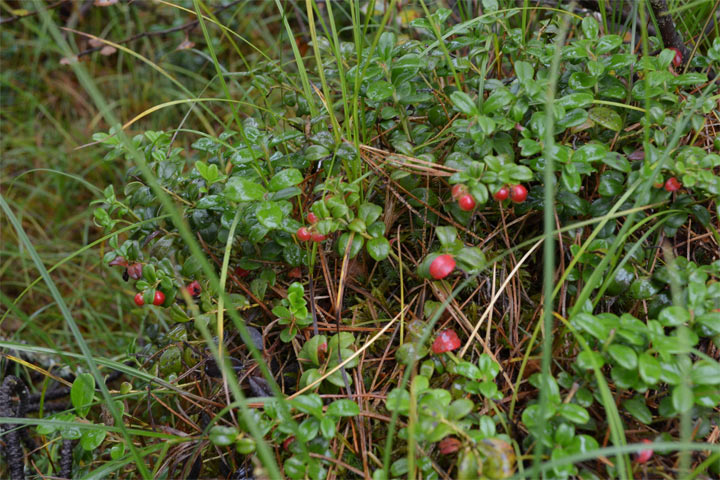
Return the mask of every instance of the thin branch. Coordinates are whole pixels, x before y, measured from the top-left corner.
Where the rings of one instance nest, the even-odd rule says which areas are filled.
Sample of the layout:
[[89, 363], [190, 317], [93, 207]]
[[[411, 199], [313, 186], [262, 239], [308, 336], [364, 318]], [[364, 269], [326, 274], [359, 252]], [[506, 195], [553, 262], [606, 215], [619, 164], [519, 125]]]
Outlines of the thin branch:
[[[114, 43], [122, 45], [136, 41], [143, 38], [147, 38], [157, 36], [165, 36], [175, 32], [184, 31], [188, 32], [194, 29], [199, 23], [200, 20], [196, 19], [179, 26], [173, 27], [163, 30], [144, 32], [140, 33]], [[89, 48], [80, 52], [75, 56], [78, 58], [93, 53], [102, 49], [106, 45], [100, 45], [100, 46]], [[213, 12], [213, 16], [240, 3], [243, 0], [234, 0], [234, 1], [226, 5], [220, 7]]]
[[[10, 17], [0, 19], [0, 25], [2, 24], [11, 23], [21, 19], [31, 17], [37, 15], [40, 11], [32, 11], [25, 13], [21, 14]], [[45, 9], [47, 11], [55, 9], [63, 4], [68, 2], [68, 0], [60, 0], [50, 5]]]

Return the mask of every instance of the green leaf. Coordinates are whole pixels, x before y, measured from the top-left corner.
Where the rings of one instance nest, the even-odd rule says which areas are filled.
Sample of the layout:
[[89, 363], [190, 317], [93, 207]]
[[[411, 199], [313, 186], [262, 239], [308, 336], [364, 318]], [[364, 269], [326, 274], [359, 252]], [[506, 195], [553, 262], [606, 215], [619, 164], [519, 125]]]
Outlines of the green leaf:
[[585, 16], [582, 21], [582, 30], [585, 37], [589, 39], [597, 39], [599, 30], [598, 22], [591, 16]]
[[561, 404], [558, 408], [558, 413], [563, 417], [569, 420], [574, 423], [580, 424], [584, 424], [588, 422], [590, 418], [589, 414], [585, 408], [579, 405], [570, 403], [568, 404]]
[[610, 330], [605, 326], [601, 320], [586, 312], [582, 312], [572, 317], [571, 322], [574, 325], [590, 334], [594, 337], [601, 340], [606, 340]]
[[303, 413], [310, 414], [318, 418], [323, 416], [322, 408], [323, 404], [321, 397], [316, 394], [304, 394], [306, 395], [301, 395], [290, 401], [291, 405], [299, 411]]
[[380, 37], [378, 41], [377, 50], [379, 57], [387, 63], [392, 57], [392, 51], [394, 46], [396, 42], [396, 37], [394, 33], [390, 32], [383, 32]]
[[211, 442], [215, 445], [220, 446], [227, 446], [233, 444], [238, 434], [238, 430], [233, 427], [219, 426], [213, 426], [209, 433], [209, 438]]
[[626, 369], [631, 370], [637, 368], [637, 354], [633, 349], [625, 345], [617, 344], [613, 344], [607, 349], [610, 355], [616, 363]]
[[335, 421], [332, 417], [328, 416], [324, 416], [320, 422], [320, 431], [322, 435], [325, 439], [331, 439], [335, 436], [336, 428]]
[[622, 128], [623, 124], [622, 119], [618, 113], [611, 109], [606, 107], [598, 107], [591, 108], [588, 113], [591, 119], [598, 124], [612, 131], [619, 132]]
[[690, 320], [690, 314], [683, 306], [670, 306], [663, 309], [658, 316], [658, 320], [662, 325], [667, 327], [683, 325]]
[[457, 239], [457, 230], [453, 227], [444, 226], [436, 228], [436, 234], [441, 245], [447, 247], [453, 244]]
[[285, 460], [283, 464], [283, 469], [285, 474], [290, 478], [294, 480], [299, 480], [305, 478], [305, 472], [306, 468], [305, 464], [301, 459], [296, 456], [292, 456]]
[[317, 418], [309, 417], [302, 421], [298, 427], [298, 434], [297, 438], [301, 443], [306, 443], [314, 439], [317, 435], [320, 426], [319, 422]]
[[641, 277], [632, 282], [630, 289], [630, 296], [635, 299], [640, 300], [644, 300], [649, 299], [655, 295], [660, 291], [660, 288], [655, 285], [648, 277]]
[[720, 365], [717, 361], [703, 360], [699, 360], [692, 366], [691, 377], [693, 384], [698, 385], [715, 385], [720, 384]]
[[708, 312], [697, 317], [696, 322], [706, 327], [711, 330], [716, 334], [720, 334], [720, 312]]
[[447, 413], [447, 417], [451, 420], [459, 420], [463, 418], [470, 413], [474, 409], [475, 405], [473, 401], [467, 398], [460, 398], [460, 399], [453, 401], [448, 408]]
[[567, 109], [582, 108], [591, 105], [594, 99], [592, 94], [588, 93], [574, 93], [561, 97], [555, 102]]
[[305, 149], [305, 159], [309, 161], [318, 161], [330, 155], [330, 151], [325, 147], [321, 145], [312, 145]]
[[269, 190], [272, 192], [277, 192], [284, 189], [295, 186], [303, 181], [303, 177], [300, 171], [294, 168], [290, 168], [281, 171], [275, 174], [270, 181], [269, 186]]
[[478, 367], [470, 362], [466, 361], [459, 361], [454, 367], [454, 373], [458, 374], [466, 378], [473, 380], [479, 380], [483, 378], [483, 374]]
[[84, 417], [88, 414], [94, 395], [95, 383], [94, 377], [89, 373], [81, 373], [74, 381], [72, 385], [70, 395], [72, 404], [79, 416]]
[[368, 87], [367, 92], [367, 98], [374, 102], [378, 102], [383, 101], [391, 97], [393, 93], [393, 85], [386, 81], [382, 80], [374, 82]]
[[362, 220], [367, 226], [373, 223], [379, 218], [382, 213], [382, 209], [380, 206], [370, 203], [362, 203], [358, 208], [358, 218]]
[[675, 410], [679, 413], [684, 413], [688, 411], [692, 408], [694, 401], [694, 397], [692, 389], [683, 385], [678, 385], [673, 388], [672, 395], [672, 404]]
[[348, 243], [349, 243], [351, 234], [350, 232], [344, 232], [339, 238], [336, 245], [336, 250], [339, 256], [344, 256], [347, 248], [348, 252], [348, 258], [352, 259], [358, 254], [362, 247], [364, 243], [364, 239], [359, 235], [353, 234], [352, 243], [348, 250]]
[[384, 260], [389, 255], [390, 251], [390, 245], [388, 240], [382, 236], [378, 238], [373, 238], [367, 242], [366, 248], [369, 254], [374, 260], [379, 261]]
[[256, 216], [261, 225], [269, 229], [276, 229], [282, 227], [283, 212], [279, 205], [276, 202], [266, 201], [261, 203], [260, 203], [256, 209]]
[[386, 401], [386, 408], [390, 411], [398, 411], [401, 413], [405, 413], [409, 410], [410, 398], [409, 392], [398, 388], [394, 388], [388, 395]]
[[266, 192], [262, 186], [252, 181], [238, 177], [231, 177], [226, 183], [224, 191], [225, 197], [234, 202], [245, 202], [262, 200]]
[[82, 448], [87, 451], [92, 451], [98, 448], [103, 442], [107, 434], [107, 430], [94, 429], [92, 430], [84, 430], [81, 437], [80, 442]]
[[476, 273], [482, 270], [487, 264], [486, 258], [482, 250], [478, 247], [463, 247], [455, 256], [456, 261], [460, 269], [472, 274]]
[[582, 180], [580, 175], [577, 171], [572, 163], [563, 166], [561, 178], [563, 184], [567, 190], [573, 193], [578, 193], [582, 185]]
[[514, 65], [515, 69], [516, 75], [521, 84], [525, 84], [530, 81], [531, 81], [534, 75], [533, 67], [530, 63], [523, 61], [516, 61]]
[[646, 425], [652, 423], [652, 415], [650, 410], [647, 406], [643, 397], [637, 394], [634, 398], [626, 400], [621, 405], [637, 420]]
[[457, 90], [450, 95], [450, 99], [454, 105], [459, 111], [468, 115], [475, 115], [479, 114], [476, 103], [465, 93], [459, 90]]
[[589, 370], [595, 368], [602, 368], [605, 362], [603, 356], [598, 352], [586, 350], [581, 352], [577, 357], [576, 362], [579, 367], [584, 370]]
[[659, 380], [662, 373], [661, 365], [655, 357], [646, 352], [640, 354], [638, 362], [638, 369], [640, 376], [647, 384], [652, 385], [656, 384]]
[[328, 406], [327, 410], [327, 414], [338, 417], [344, 417], [355, 416], [359, 415], [360, 411], [359, 406], [353, 401], [348, 399], [341, 399], [335, 401]]

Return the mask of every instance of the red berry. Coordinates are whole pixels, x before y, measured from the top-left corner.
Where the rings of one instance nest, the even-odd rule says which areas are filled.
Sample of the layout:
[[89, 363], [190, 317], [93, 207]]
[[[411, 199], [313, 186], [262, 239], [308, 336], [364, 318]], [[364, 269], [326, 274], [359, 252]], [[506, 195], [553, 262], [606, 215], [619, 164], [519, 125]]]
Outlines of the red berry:
[[659, 189], [659, 188], [663, 188], [664, 184], [664, 183], [662, 180], [653, 184], [653, 187]]
[[311, 236], [311, 240], [314, 242], [318, 243], [323, 241], [326, 240], [327, 236], [323, 235], [318, 232], [312, 232]]
[[307, 216], [307, 221], [311, 224], [315, 224], [318, 220], [317, 216], [312, 212], [309, 212]]
[[154, 293], [153, 304], [157, 306], [162, 305], [165, 301], [165, 295], [162, 291], [158, 290]]
[[522, 185], [514, 185], [510, 187], [510, 197], [512, 202], [517, 203], [521, 203], [525, 201], [528, 193], [526, 188]]
[[237, 277], [243, 278], [249, 275], [250, 273], [250, 271], [244, 269], [238, 266], [239, 267], [236, 267], [234, 272]]
[[467, 193], [467, 187], [463, 184], [456, 184], [452, 187], [451, 192], [451, 194], [453, 199], [457, 200], [465, 194]]
[[[645, 463], [650, 460], [653, 454], [653, 449], [644, 449], [646, 450], [641, 450], [636, 453], [635, 461], [640, 464]], [[642, 443], [650, 444], [653, 442], [648, 439], [642, 439]]]
[[446, 277], [455, 269], [456, 263], [454, 259], [451, 255], [447, 254], [442, 254], [435, 258], [432, 262], [429, 267], [430, 275], [435, 279], [442, 279]]
[[134, 298], [134, 302], [139, 306], [143, 306], [145, 302], [144, 301], [143, 294], [140, 292], [136, 294]]
[[458, 201], [458, 203], [461, 210], [466, 211], [472, 211], [475, 207], [476, 203], [472, 195], [468, 194], [464, 194]]
[[441, 454], [446, 455], [456, 452], [462, 445], [460, 441], [453, 437], [448, 437], [438, 442], [438, 447]]
[[503, 186], [492, 196], [498, 201], [502, 201], [506, 200], [509, 196], [509, 190], [507, 187]]
[[293, 267], [288, 273], [288, 277], [291, 278], [301, 278], [302, 276], [302, 272], [300, 268], [301, 267]]
[[198, 281], [192, 281], [187, 287], [188, 292], [190, 296], [196, 296], [200, 294], [202, 290], [202, 289]]
[[431, 348], [434, 354], [438, 354], [454, 350], [460, 347], [461, 343], [459, 338], [456, 333], [452, 330], [445, 330], [440, 333], [433, 343]]
[[669, 192], [673, 192], [679, 190], [682, 186], [682, 184], [674, 177], [670, 177], [665, 183], [665, 190]]
[[680, 50], [676, 48], [672, 47], [669, 49], [675, 51], [675, 55], [672, 61], [673, 66], [677, 68], [681, 66], [683, 62], [682, 54]]
[[297, 231], [297, 236], [300, 241], [307, 241], [311, 239], [311, 234], [309, 230], [305, 227], [300, 227]]

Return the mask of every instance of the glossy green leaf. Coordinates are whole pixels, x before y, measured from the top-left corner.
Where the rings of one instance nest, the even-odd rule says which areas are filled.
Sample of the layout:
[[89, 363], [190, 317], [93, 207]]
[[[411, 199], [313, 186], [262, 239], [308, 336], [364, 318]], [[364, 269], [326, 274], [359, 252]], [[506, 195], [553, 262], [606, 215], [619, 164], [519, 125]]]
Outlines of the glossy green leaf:
[[694, 385], [716, 385], [720, 384], [720, 365], [717, 361], [705, 360], [698, 360], [693, 366], [691, 372], [691, 379]]
[[652, 422], [652, 414], [650, 410], [647, 406], [643, 397], [639, 395], [637, 395], [631, 399], [623, 401], [622, 406], [637, 420], [642, 423], [647, 425]]
[[580, 406], [580, 405], [570, 403], [566, 404], [561, 404], [558, 408], [558, 414], [574, 423], [581, 424], [587, 423], [590, 419], [589, 414], [585, 408]]
[[614, 343], [608, 348], [608, 352], [614, 361], [619, 365], [626, 369], [631, 370], [636, 368], [638, 361], [636, 352], [631, 348], [625, 345]]
[[377, 102], [383, 101], [391, 97], [393, 93], [393, 85], [386, 81], [383, 80], [372, 83], [367, 90], [367, 95], [368, 99], [372, 101]]
[[290, 401], [291, 405], [302, 413], [310, 414], [318, 418], [322, 417], [323, 413], [322, 411], [323, 403], [321, 397], [316, 394], [305, 394], [297, 397]]
[[476, 103], [465, 93], [459, 90], [457, 90], [450, 95], [450, 99], [455, 107], [461, 112], [470, 115], [475, 115], [479, 114]]
[[591, 119], [598, 124], [612, 131], [619, 132], [622, 128], [623, 124], [622, 119], [619, 114], [610, 108], [597, 106], [591, 109], [588, 112]]
[[275, 174], [270, 181], [269, 186], [269, 191], [276, 192], [299, 184], [303, 181], [303, 177], [300, 171], [294, 168], [290, 168], [281, 171]]
[[683, 306], [670, 306], [663, 309], [658, 316], [658, 321], [664, 325], [662, 326], [677, 326], [685, 324], [690, 321], [690, 314]]
[[70, 395], [72, 404], [79, 416], [84, 417], [88, 414], [93, 400], [95, 385], [95, 380], [91, 373], [82, 373], [76, 377], [71, 388]]
[[679, 413], [684, 413], [688, 411], [692, 408], [694, 401], [694, 397], [692, 389], [683, 385], [678, 385], [673, 388], [672, 393], [672, 404], [674, 409]]
[[256, 210], [256, 216], [259, 222], [265, 227], [269, 229], [276, 229], [281, 227], [283, 218], [283, 212], [279, 205], [275, 202], [267, 201], [259, 204]]
[[348, 399], [341, 399], [335, 401], [328, 406], [327, 410], [327, 414], [329, 415], [341, 417], [350, 416], [355, 416], [360, 413], [360, 409], [358, 405], [353, 401]]
[[389, 255], [390, 251], [390, 246], [389, 242], [385, 237], [381, 237], [370, 239], [367, 243], [366, 248], [368, 253], [374, 260], [379, 261], [384, 260]]
[[228, 199], [234, 202], [242, 202], [262, 200], [266, 192], [262, 186], [252, 181], [238, 177], [231, 177], [225, 185], [224, 194]]
[[642, 380], [650, 385], [654, 385], [659, 381], [661, 374], [661, 365], [657, 359], [649, 353], [644, 352], [639, 355], [638, 362], [638, 371]]
[[216, 425], [212, 427], [209, 433], [209, 438], [211, 442], [215, 445], [220, 446], [226, 446], [230, 445], [234, 443], [235, 439], [238, 435], [237, 429], [233, 427], [221, 426]]
[[98, 429], [97, 430], [93, 429], [94, 430], [84, 430], [80, 439], [80, 444], [83, 449], [87, 451], [93, 451], [99, 447], [103, 442], [107, 435], [107, 431]]

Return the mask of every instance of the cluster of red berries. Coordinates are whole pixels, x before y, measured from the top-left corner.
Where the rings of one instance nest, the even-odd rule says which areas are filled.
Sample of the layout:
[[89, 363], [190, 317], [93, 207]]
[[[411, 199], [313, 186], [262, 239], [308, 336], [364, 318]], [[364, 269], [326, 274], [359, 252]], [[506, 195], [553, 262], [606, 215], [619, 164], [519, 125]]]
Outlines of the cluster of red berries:
[[301, 241], [311, 241], [319, 243], [327, 239], [327, 236], [320, 233], [316, 231], [313, 227], [317, 222], [318, 220], [317, 216], [311, 212], [307, 216], [307, 221], [311, 224], [310, 228], [305, 227], [301, 227], [298, 229], [296, 234], [298, 239]]
[[466, 211], [471, 211], [475, 208], [476, 204], [474, 197], [470, 194], [467, 188], [464, 184], [457, 184], [452, 187], [451, 192], [452, 198], [457, 201], [459, 206], [461, 210]]
[[[162, 305], [165, 301], [165, 295], [161, 290], [156, 290], [153, 299], [152, 304], [157, 306]], [[135, 295], [134, 300], [135, 304], [142, 307], [145, 303], [142, 292], [139, 292]]]
[[528, 192], [525, 186], [518, 184], [519, 185], [504, 186], [499, 189], [493, 196], [497, 201], [504, 201], [509, 197], [513, 203], [522, 203], [527, 199]]
[[[519, 184], [517, 185], [505, 186], [501, 187], [498, 191], [493, 194], [493, 198], [500, 202], [510, 198], [513, 203], [521, 203], [526, 200], [528, 193], [527, 188]], [[467, 187], [463, 184], [456, 184], [452, 187], [451, 194], [453, 199], [457, 201], [460, 209], [464, 211], [471, 211], [476, 207], [476, 202], [474, 198], [469, 192]]]

